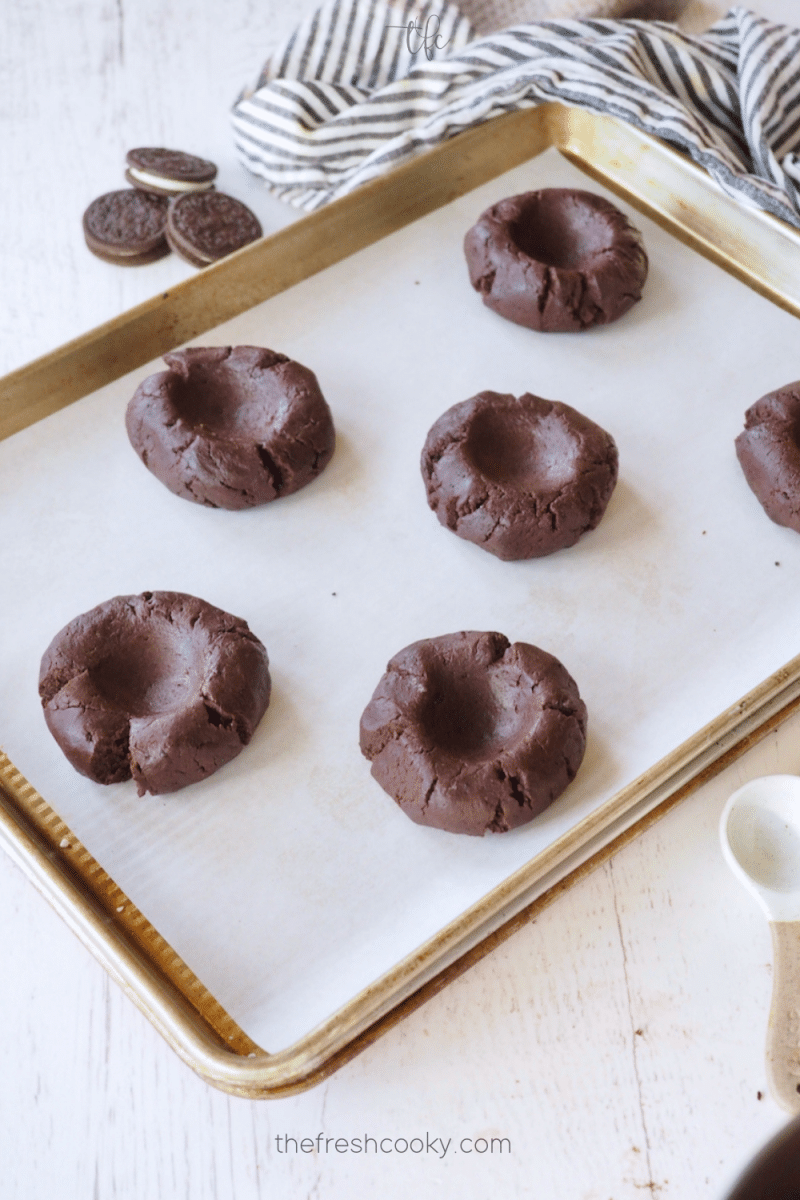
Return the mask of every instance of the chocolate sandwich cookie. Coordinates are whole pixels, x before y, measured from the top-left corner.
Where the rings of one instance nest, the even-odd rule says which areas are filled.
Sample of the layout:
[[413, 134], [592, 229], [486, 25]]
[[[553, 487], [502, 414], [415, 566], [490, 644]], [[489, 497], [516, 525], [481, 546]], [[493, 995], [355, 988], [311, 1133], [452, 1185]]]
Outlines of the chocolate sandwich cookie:
[[451, 407], [431, 427], [422, 452], [421, 468], [429, 505], [445, 527], [502, 559], [513, 560], [541, 557], [575, 544], [584, 533], [595, 528], [603, 516], [618, 478], [618, 452], [613, 438], [605, 430], [569, 405], [528, 394], [519, 397], [487, 391]]
[[257, 346], [190, 348], [165, 355], [168, 370], [149, 377], [140, 384], [127, 409], [126, 426], [131, 444], [148, 469], [174, 494], [207, 506], [237, 510], [263, 504], [301, 489], [320, 474], [333, 455], [335, 436], [331, 413], [312, 371], [282, 354]]
[[266, 649], [244, 621], [192, 596], [172, 592], [146, 592], [140, 595], [116, 597], [73, 619], [57, 634], [41, 659], [39, 690], [47, 726], [74, 769], [98, 783], [109, 784], [134, 778], [139, 795], [169, 793], [206, 778], [239, 754], [250, 740], [269, 703], [271, 686]]
[[393, 656], [360, 721], [360, 750], [371, 762], [372, 775], [413, 821], [448, 831], [480, 836], [487, 832], [504, 832], [529, 822], [557, 798], [574, 777], [584, 757], [587, 713], [574, 681], [557, 658], [527, 643], [512, 644], [500, 633], [461, 632], [414, 643]]
[[749, 486], [772, 521], [800, 533], [800, 380], [764, 396], [749, 408], [745, 415], [745, 428], [735, 440], [736, 453]]
[[217, 172], [217, 166], [208, 160], [179, 151], [153, 147], [143, 147], [130, 150], [126, 157], [128, 166], [124, 176], [132, 186], [150, 193], [170, 197], [183, 193], [207, 191], [212, 188]]
[[156, 260], [170, 253], [166, 238], [167, 200], [133, 189], [125, 189], [101, 195], [88, 206], [83, 217], [83, 227], [86, 243], [91, 252], [103, 260], [120, 265], [142, 265]]
[[466, 236], [464, 246], [471, 282], [486, 306], [515, 323], [543, 332], [576, 332], [617, 320], [640, 299], [649, 265], [640, 234], [617, 207], [594, 193], [564, 188], [550, 188], [506, 198], [485, 211]]
[[167, 239], [173, 250], [195, 266], [204, 267], [230, 254], [262, 236], [262, 227], [250, 209], [234, 198], [214, 190], [202, 193], [186, 194], [172, 200], [169, 208], [166, 232]]

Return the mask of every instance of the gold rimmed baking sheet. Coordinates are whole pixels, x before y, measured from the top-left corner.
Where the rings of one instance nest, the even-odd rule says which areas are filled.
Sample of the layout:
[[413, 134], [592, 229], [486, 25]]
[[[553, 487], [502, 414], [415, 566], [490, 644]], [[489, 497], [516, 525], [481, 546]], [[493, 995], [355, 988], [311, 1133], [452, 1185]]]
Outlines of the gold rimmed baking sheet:
[[[178, 585], [243, 614], [268, 644], [276, 670], [276, 703], [253, 746], [199, 796], [151, 801], [82, 796], [30, 712], [5, 716], [2, 743], [60, 815], [6, 765], [1, 825], [6, 846], [183, 1057], [211, 1083], [246, 1096], [277, 1094], [313, 1083], [489, 944], [499, 929], [598, 856], [793, 709], [800, 693], [800, 662], [775, 671], [797, 644], [788, 598], [795, 587], [791, 535], [768, 524], [728, 462], [758, 357], [744, 345], [730, 363], [702, 327], [705, 296], [725, 334], [738, 319], [777, 371], [788, 372], [795, 322], [653, 228], [647, 233], [653, 268], [645, 301], [618, 327], [545, 343], [485, 312], [467, 289], [457, 242], [480, 208], [510, 189], [581, 180], [571, 165], [543, 152], [550, 144], [792, 314], [798, 312], [798, 236], [776, 221], [741, 209], [681, 157], [623, 126], [576, 111], [550, 107], [514, 115], [473, 131], [6, 379], [2, 430], [14, 438], [4, 481], [8, 496], [21, 496], [43, 465], [75, 494], [59, 513], [42, 497], [25, 503], [27, 559], [17, 547], [17, 580], [4, 603], [21, 596], [34, 638], [7, 665], [25, 695], [31, 648], [71, 616], [115, 591]], [[558, 652], [587, 691], [593, 730], [585, 769], [546, 820], [517, 835], [475, 843], [411, 826], [370, 782], [350, 730], [387, 658], [410, 639], [463, 627], [495, 628]], [[129, 389], [155, 355], [213, 327], [212, 343], [252, 340], [287, 351], [319, 371], [343, 437], [326, 476], [280, 510], [239, 515], [237, 523], [161, 494], [114, 432]], [[529, 390], [577, 403], [618, 436], [622, 481], [602, 526], [574, 551], [539, 567], [502, 564], [441, 532], [421, 500], [415, 461], [425, 429], [444, 407], [483, 387]], [[203, 545], [216, 563], [183, 564], [174, 545], [149, 547], [134, 526], [124, 545], [130, 571], [98, 559], [86, 588], [67, 557], [53, 560], [61, 585], [55, 600], [39, 575], [42, 537], [77, 547], [93, 562], [74, 527], [103, 500], [93, 483], [70, 475], [72, 443], [77, 457], [103, 463], [100, 482], [123, 507], [141, 490], [142, 520], [182, 543]], [[384, 533], [366, 526], [329, 555], [311, 559], [277, 601], [262, 598], [307, 523], [328, 508], [334, 525], [317, 528], [317, 540], [335, 540], [335, 519], [357, 522], [373, 494], [366, 459], [377, 454], [375, 473], [409, 517], [391, 530], [403, 559], [383, 560]], [[364, 949], [333, 932], [331, 957], [298, 983], [304, 938], [314, 956], [314, 915], [341, 901], [341, 928], [358, 933], [359, 886], [372, 898], [394, 847], [403, 876], [430, 875], [439, 887], [414, 906], [399, 888], [385, 892], [386, 920]], [[281, 754], [310, 760], [315, 674], [291, 628], [308, 617], [319, 623], [319, 683], [333, 678], [344, 721], [340, 740], [304, 780], [297, 829], [283, 810]], [[223, 891], [255, 828], [272, 829], [274, 896], [256, 877], [206, 915], [198, 890], [213, 869]], [[741, 594], [736, 617], [726, 611], [730, 584], [770, 565], [775, 578]], [[679, 345], [674, 404], [663, 378], [645, 395], [639, 359], [663, 376]], [[274, 994], [260, 999], [252, 961], [274, 955]], [[679, 671], [667, 650], [636, 660], [671, 620]], [[671, 480], [648, 468], [672, 454], [680, 492], [667, 519]], [[356, 555], [360, 537], [378, 572], [395, 571], [387, 586], [365, 575]], [[348, 860], [339, 880], [319, 853], [319, 837]], [[294, 1029], [280, 1012], [281, 1000], [298, 997], [307, 1022]], [[229, 954], [198, 941], [193, 922], [233, 943]], [[721, 500], [691, 490], [706, 471], [722, 487]], [[147, 874], [167, 848], [178, 863], [155, 882]], [[514, 173], [454, 205], [447, 203], [521, 162]], [[695, 413], [686, 454], [673, 424]], [[622, 397], [594, 380], [600, 365], [618, 381]], [[250, 541], [266, 556], [229, 566]], [[633, 683], [626, 717], [618, 708], [626, 672]], [[490, 355], [470, 361], [472, 343], [486, 336]], [[350, 659], [328, 648], [351, 631]], [[260, 928], [270, 918], [290, 932], [270, 938]], [[433, 572], [445, 568], [452, 592], [442, 594]], [[181, 578], [163, 578], [169, 558], [181, 563]], [[316, 1009], [302, 995], [318, 985], [324, 993]], [[695, 379], [696, 407], [677, 394]], [[387, 429], [398, 453], [380, 460]], [[346, 314], [359, 337], [344, 349]], [[126, 842], [134, 833], [144, 848], [137, 861]], [[589, 609], [598, 630], [589, 636], [581, 619]], [[714, 380], [731, 392], [730, 404], [715, 396]], [[428, 220], [373, 244], [428, 212]], [[200, 880], [191, 878], [193, 854], [203, 863]], [[373, 599], [385, 615], [368, 625]], [[607, 697], [616, 699], [616, 717], [602, 711]], [[294, 922], [290, 899], [311, 923]], [[114, 538], [101, 517], [97, 537]], [[793, 376], [765, 379], [762, 391]], [[258, 1045], [287, 1046], [268, 1055]]]

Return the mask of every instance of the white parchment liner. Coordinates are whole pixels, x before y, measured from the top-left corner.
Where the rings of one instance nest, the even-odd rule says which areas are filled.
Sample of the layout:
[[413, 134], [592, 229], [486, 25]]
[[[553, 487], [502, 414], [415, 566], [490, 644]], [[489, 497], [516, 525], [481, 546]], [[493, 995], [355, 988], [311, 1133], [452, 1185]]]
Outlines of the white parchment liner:
[[[287, 353], [315, 370], [334, 413], [338, 436], [336, 457], [319, 481], [291, 498], [243, 514], [209, 510], [177, 499], [151, 477], [128, 446], [122, 414], [136, 384], [160, 364], [151, 364], [0, 444], [0, 534], [3, 548], [0, 742], [10, 757], [248, 1034], [272, 1052], [294, 1041], [800, 650], [800, 538], [768, 521], [744, 482], [732, 447], [746, 407], [758, 396], [800, 375], [798, 322], [638, 215], [652, 266], [643, 301], [618, 324], [579, 335], [536, 335], [489, 313], [469, 287], [461, 247], [464, 233], [484, 207], [503, 196], [541, 186], [568, 185], [604, 192], [552, 150], [199, 339], [197, 344], [258, 344]], [[46, 731], [36, 692], [39, 657], [55, 632], [73, 616], [112, 596], [159, 588], [191, 592], [246, 619], [269, 648], [274, 680], [273, 704], [249, 748], [212, 779], [173, 796], [137, 798], [132, 782], [107, 789], [75, 775]], [[390, 656], [412, 640], [461, 629], [497, 630], [557, 654], [577, 680], [590, 713], [588, 753], [577, 780], [547, 813], [516, 833], [473, 840], [413, 825], [373, 781], [358, 749], [358, 719]], [[611, 431], [620, 448], [620, 481], [601, 526], [572, 549], [532, 563], [504, 563], [445, 531], [427, 508], [417, 460], [427, 429], [445, 408], [486, 388], [565, 400]]]

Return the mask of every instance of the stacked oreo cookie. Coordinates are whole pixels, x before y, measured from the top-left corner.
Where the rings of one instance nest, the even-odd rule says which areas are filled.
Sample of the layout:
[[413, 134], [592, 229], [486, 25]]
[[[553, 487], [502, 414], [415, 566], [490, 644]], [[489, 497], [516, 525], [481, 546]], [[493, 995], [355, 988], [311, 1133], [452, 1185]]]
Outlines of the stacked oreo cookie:
[[255, 215], [240, 201], [216, 191], [214, 185], [218, 169], [212, 162], [184, 152], [164, 148], [142, 147], [127, 152], [125, 178], [132, 187], [104, 194], [90, 204], [83, 216], [84, 235], [88, 248], [102, 260], [122, 265], [140, 265], [157, 260], [173, 250], [193, 265], [201, 267], [208, 265], [261, 237], [263, 231]]
[[126, 154], [127, 169], [124, 176], [131, 186], [146, 193], [171, 198], [179, 194], [201, 192], [213, 189], [217, 171], [216, 165], [210, 161], [183, 152], [160, 148], [135, 148]]

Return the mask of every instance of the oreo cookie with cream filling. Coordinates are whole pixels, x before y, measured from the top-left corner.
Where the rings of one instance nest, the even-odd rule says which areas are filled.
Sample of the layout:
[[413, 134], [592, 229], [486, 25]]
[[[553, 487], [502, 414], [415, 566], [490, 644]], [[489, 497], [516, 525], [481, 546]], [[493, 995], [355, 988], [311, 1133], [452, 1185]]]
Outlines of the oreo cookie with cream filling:
[[217, 172], [217, 166], [208, 160], [180, 151], [157, 147], [141, 147], [129, 151], [126, 157], [127, 167], [124, 178], [134, 187], [152, 194], [170, 197], [187, 192], [203, 192], [212, 189]]
[[142, 265], [156, 260], [168, 254], [169, 248], [165, 235], [168, 205], [166, 200], [134, 189], [125, 189], [104, 194], [93, 201], [83, 214], [83, 230], [86, 243], [91, 252], [105, 261], [120, 265]]
[[215, 191], [180, 195], [170, 203], [167, 220], [166, 237], [171, 248], [183, 258], [198, 267], [204, 267], [228, 255], [263, 236], [263, 230], [257, 218], [247, 206], [229, 195]]

